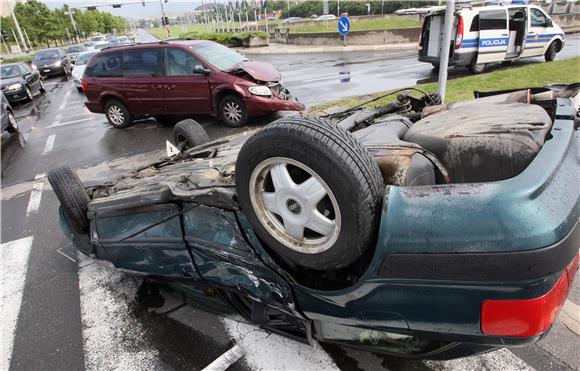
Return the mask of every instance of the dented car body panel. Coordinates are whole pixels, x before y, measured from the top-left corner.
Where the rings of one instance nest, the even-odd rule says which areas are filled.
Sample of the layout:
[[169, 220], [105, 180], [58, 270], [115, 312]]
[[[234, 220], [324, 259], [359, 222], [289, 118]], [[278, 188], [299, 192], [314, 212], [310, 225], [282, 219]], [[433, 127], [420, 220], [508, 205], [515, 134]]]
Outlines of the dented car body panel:
[[[391, 185], [386, 188], [379, 231], [374, 252], [364, 273], [354, 284], [336, 289], [324, 290], [307, 287], [274, 259], [262, 245], [236, 201], [234, 179], [236, 154], [251, 133], [212, 142], [189, 150], [180, 155], [154, 163], [112, 183], [92, 187], [88, 215], [97, 258], [112, 261], [118, 268], [157, 279], [222, 290], [250, 300], [249, 317], [259, 325], [293, 336], [299, 333], [307, 343], [317, 339], [402, 356], [436, 358], [454, 358], [509, 345], [523, 345], [535, 341], [546, 333], [529, 336], [489, 336], [481, 331], [482, 302], [493, 300], [514, 300], [536, 298], [547, 295], [566, 272], [570, 261], [577, 258], [580, 236], [578, 227], [580, 194], [577, 179], [580, 167], [578, 130], [572, 115], [577, 113], [568, 99], [558, 99], [549, 138], [529, 165], [517, 176], [499, 181], [425, 186]], [[417, 149], [400, 142], [385, 155], [396, 157], [395, 162], [405, 161], [405, 154], [415, 155]], [[424, 338], [441, 343], [426, 346]]]

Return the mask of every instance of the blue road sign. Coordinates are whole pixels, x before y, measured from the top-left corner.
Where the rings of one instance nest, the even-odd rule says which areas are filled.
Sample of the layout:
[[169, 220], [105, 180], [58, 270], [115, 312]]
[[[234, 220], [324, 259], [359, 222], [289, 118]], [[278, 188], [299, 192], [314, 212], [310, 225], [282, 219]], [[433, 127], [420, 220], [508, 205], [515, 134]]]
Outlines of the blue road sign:
[[346, 16], [341, 16], [338, 20], [338, 31], [340, 35], [345, 36], [348, 34], [351, 28], [351, 24], [349, 18]]

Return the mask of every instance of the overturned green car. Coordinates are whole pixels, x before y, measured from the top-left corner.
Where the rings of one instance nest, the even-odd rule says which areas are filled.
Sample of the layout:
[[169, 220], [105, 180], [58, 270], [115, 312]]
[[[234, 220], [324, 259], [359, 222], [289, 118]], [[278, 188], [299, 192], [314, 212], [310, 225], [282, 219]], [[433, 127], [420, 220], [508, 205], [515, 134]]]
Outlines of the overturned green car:
[[537, 341], [549, 330], [567, 296], [578, 267], [579, 229], [579, 144], [578, 84], [477, 94], [475, 100], [442, 106], [436, 94], [401, 92], [392, 103], [370, 109], [356, 107], [322, 117], [293, 117], [280, 119], [255, 132], [209, 141], [201, 126], [189, 119], [176, 125], [176, 142], [182, 152], [101, 184], [83, 185], [70, 167], [50, 171], [49, 180], [60, 201], [62, 230], [82, 253], [111, 262], [121, 270], [182, 289], [206, 291], [266, 329], [309, 343], [318, 340], [404, 357], [447, 359], [485, 352], [499, 347], [525, 345]]

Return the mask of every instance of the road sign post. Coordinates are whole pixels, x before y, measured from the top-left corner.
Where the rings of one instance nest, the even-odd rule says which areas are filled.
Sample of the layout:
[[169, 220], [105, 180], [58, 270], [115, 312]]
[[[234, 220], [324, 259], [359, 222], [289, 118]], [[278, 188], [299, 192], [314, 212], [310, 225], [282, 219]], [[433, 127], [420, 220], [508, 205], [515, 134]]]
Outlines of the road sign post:
[[346, 37], [349, 32], [351, 28], [351, 24], [349, 18], [346, 16], [341, 16], [338, 20], [338, 21], [337, 25], [339, 34], [343, 36], [343, 46], [347, 45], [346, 44]]

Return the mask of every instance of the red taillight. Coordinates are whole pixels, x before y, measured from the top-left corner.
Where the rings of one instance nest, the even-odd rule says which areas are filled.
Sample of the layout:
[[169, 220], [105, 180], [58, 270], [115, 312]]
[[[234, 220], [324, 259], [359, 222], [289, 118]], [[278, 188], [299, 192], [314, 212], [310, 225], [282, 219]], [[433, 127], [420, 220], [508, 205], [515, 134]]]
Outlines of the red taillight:
[[574, 259], [567, 267], [555, 285], [549, 292], [542, 296], [537, 298], [520, 300], [486, 300], [483, 302], [481, 315], [481, 329], [484, 334], [498, 336], [509, 336], [528, 337], [540, 335], [548, 330], [552, 324], [565, 301], [578, 267], [579, 255], [577, 254]]
[[456, 38], [455, 43], [455, 49], [459, 49], [463, 41], [464, 31], [464, 25], [463, 18], [464, 17], [460, 16], [458, 18], [458, 22]]
[[82, 80], [82, 89], [84, 93], [86, 93], [88, 88], [88, 83], [84, 80]]

